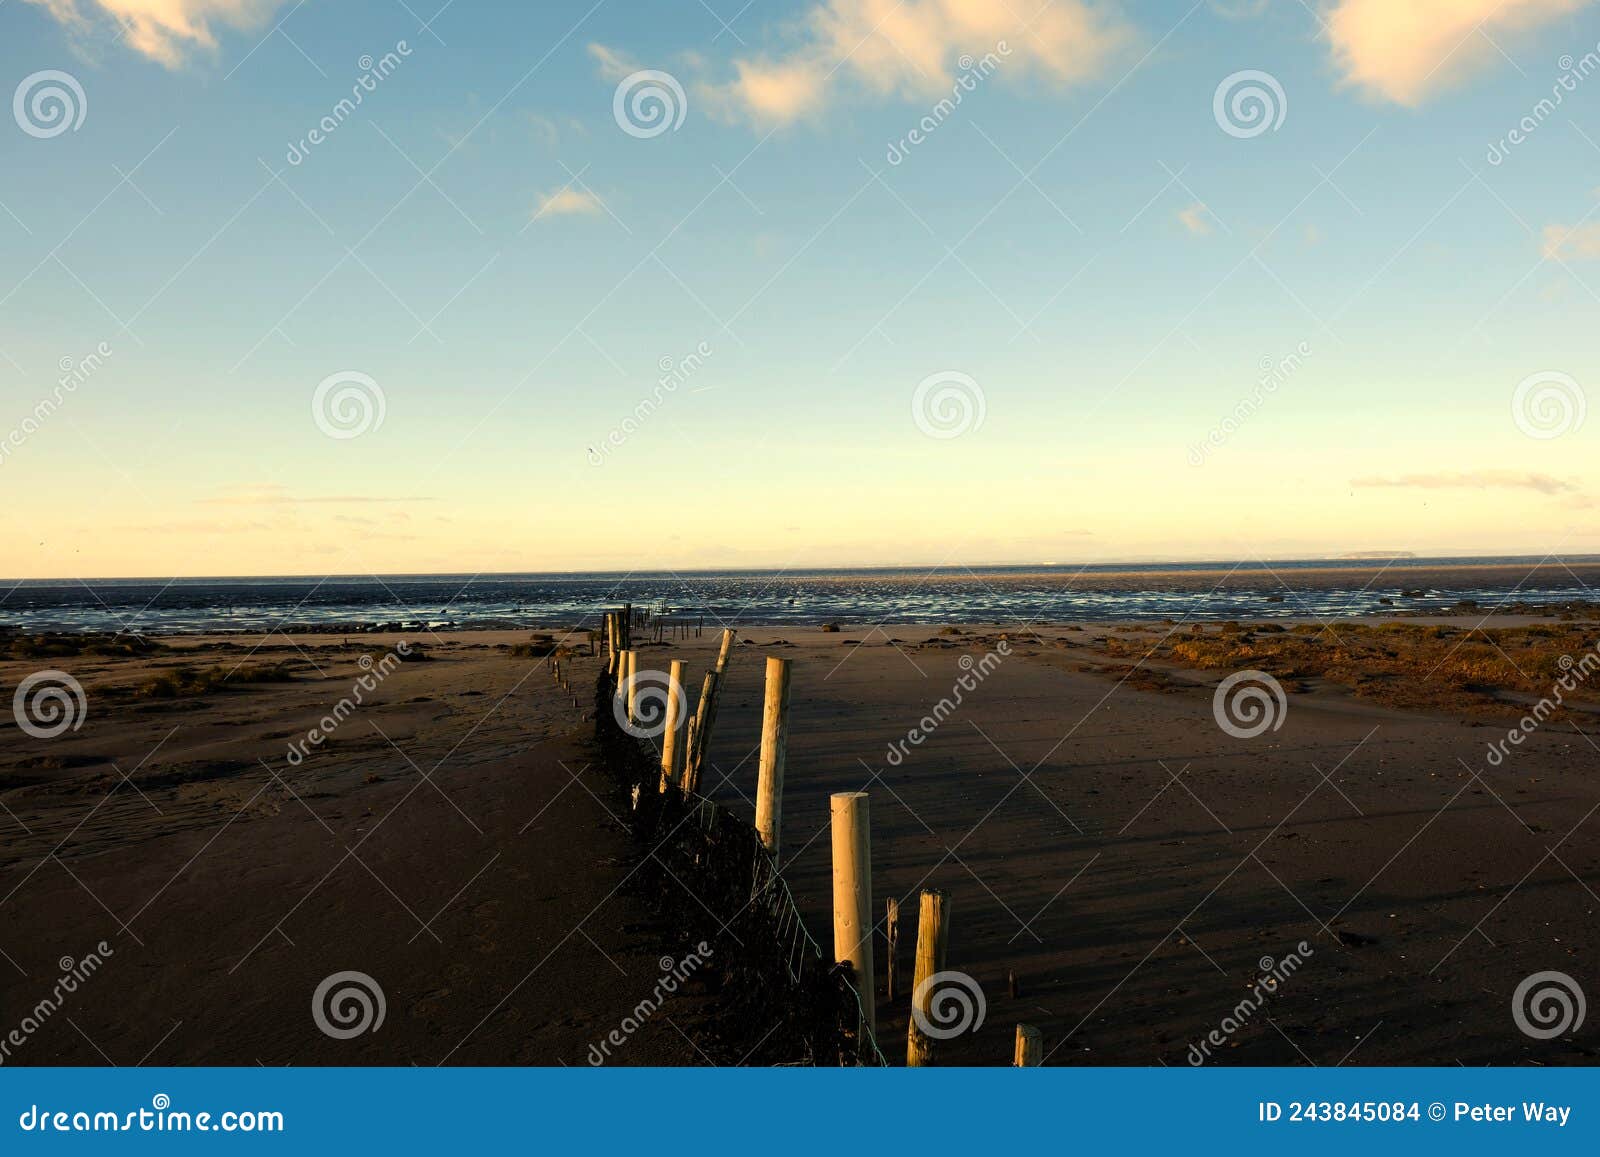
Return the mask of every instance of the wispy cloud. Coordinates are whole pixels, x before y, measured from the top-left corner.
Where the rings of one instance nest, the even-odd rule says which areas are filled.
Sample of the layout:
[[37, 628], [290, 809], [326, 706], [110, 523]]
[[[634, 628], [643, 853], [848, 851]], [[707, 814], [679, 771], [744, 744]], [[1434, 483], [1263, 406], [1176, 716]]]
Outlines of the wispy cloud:
[[1327, 13], [1325, 27], [1337, 62], [1348, 83], [1389, 100], [1411, 107], [1491, 63], [1502, 60], [1500, 38], [1539, 27], [1590, 4], [1595, 0], [1338, 0]]
[[1545, 258], [1560, 259], [1568, 258], [1590, 260], [1600, 258], [1600, 222], [1588, 222], [1577, 226], [1547, 225], [1542, 233], [1542, 251]]
[[188, 51], [195, 48], [216, 49], [215, 25], [220, 24], [239, 29], [259, 28], [287, 0], [25, 0], [43, 8], [76, 35], [89, 37], [99, 23], [111, 22], [121, 27], [128, 46], [172, 69], [182, 64]]
[[308, 496], [297, 495], [278, 484], [227, 486], [220, 494], [198, 500], [201, 504], [231, 506], [290, 506], [324, 504], [387, 504], [431, 502], [436, 500], [430, 497], [415, 496], [318, 495]]
[[533, 216], [536, 220], [547, 216], [568, 215], [593, 215], [603, 211], [604, 207], [598, 196], [591, 191], [567, 187], [541, 196], [539, 205]]
[[701, 94], [715, 110], [763, 124], [786, 124], [821, 110], [830, 99], [907, 97], [930, 98], [948, 94], [963, 55], [979, 58], [1007, 47], [1006, 68], [1043, 76], [1060, 84], [1082, 83], [1098, 76], [1109, 59], [1133, 39], [1132, 30], [1105, 5], [1065, 0], [1021, 10], [990, 0], [831, 0], [813, 7], [789, 29], [788, 49], [733, 60], [731, 79], [701, 86]]
[[1186, 207], [1178, 212], [1177, 218], [1190, 233], [1198, 235], [1207, 235], [1212, 232], [1211, 213], [1207, 206], [1199, 201]]
[[1570, 494], [1581, 490], [1577, 483], [1540, 473], [1496, 470], [1411, 474], [1389, 477], [1367, 477], [1352, 479], [1350, 485], [1354, 487], [1441, 489], [1525, 489], [1547, 494]]

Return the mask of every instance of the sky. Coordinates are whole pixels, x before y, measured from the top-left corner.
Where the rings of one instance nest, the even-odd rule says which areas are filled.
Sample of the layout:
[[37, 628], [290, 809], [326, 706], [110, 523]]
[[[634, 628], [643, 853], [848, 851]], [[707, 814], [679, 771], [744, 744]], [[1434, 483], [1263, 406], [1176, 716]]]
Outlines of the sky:
[[1600, 6], [1587, 0], [829, 0], [825, 3], [603, 0], [0, 0], [0, 174], [0, 574], [6, 578], [1018, 563], [1324, 557], [1353, 552], [1576, 554], [1600, 552], [1600, 419], [1586, 404], [1600, 385]]

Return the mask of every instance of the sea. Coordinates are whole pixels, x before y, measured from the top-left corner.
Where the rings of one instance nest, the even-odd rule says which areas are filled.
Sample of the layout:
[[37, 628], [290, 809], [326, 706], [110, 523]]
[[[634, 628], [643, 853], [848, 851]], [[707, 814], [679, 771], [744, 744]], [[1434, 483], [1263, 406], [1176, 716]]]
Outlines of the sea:
[[1600, 601], [1596, 555], [1559, 561], [1487, 556], [1471, 558], [1358, 559], [1034, 566], [592, 573], [15, 580], [0, 582], [0, 631], [166, 633], [271, 631], [353, 632], [386, 629], [519, 629], [594, 624], [604, 609], [629, 603], [681, 621], [725, 625], [924, 623], [1000, 624], [1285, 618], [1329, 619], [1364, 614], [1445, 612], [1475, 605], [1484, 610]]

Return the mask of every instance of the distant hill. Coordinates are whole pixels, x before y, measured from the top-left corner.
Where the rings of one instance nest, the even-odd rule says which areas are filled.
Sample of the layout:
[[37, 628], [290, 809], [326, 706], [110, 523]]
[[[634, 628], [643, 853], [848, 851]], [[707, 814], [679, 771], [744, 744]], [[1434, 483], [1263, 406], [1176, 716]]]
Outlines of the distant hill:
[[1336, 557], [1342, 560], [1372, 560], [1409, 559], [1418, 557], [1414, 551], [1360, 551], [1344, 553]]

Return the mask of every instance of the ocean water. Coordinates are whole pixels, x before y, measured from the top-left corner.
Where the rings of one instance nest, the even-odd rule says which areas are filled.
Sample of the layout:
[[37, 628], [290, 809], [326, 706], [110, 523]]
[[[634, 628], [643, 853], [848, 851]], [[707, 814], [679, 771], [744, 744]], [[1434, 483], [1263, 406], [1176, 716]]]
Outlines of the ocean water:
[[1533, 571], [1534, 559], [1408, 559], [1390, 564], [1361, 560], [1077, 566], [714, 572], [609, 574], [601, 573], [271, 578], [28, 580], [0, 585], [0, 629], [159, 632], [300, 630], [355, 631], [393, 625], [478, 628], [562, 627], [595, 622], [601, 610], [627, 602], [712, 624], [1043, 623], [1080, 621], [1300, 617], [1327, 618], [1377, 612], [1446, 610], [1467, 599], [1483, 606], [1591, 601], [1600, 608], [1599, 558], [1571, 559]]

